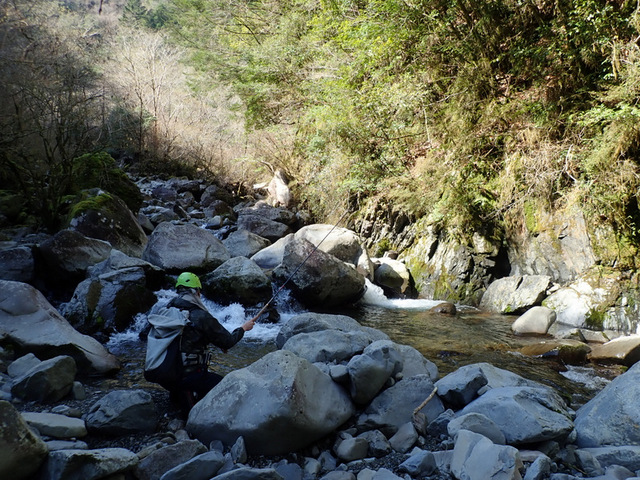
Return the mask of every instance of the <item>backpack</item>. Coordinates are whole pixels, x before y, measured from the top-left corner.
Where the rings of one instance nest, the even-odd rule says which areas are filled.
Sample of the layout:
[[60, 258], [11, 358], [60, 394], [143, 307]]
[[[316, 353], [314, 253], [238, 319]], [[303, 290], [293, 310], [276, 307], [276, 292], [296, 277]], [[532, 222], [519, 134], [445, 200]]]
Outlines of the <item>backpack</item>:
[[189, 322], [189, 312], [175, 307], [161, 307], [157, 312], [148, 316], [148, 321], [151, 327], [148, 334], [144, 373], [145, 380], [156, 383], [169, 390], [175, 388], [182, 377], [183, 364], [180, 349], [181, 336], [184, 328]]

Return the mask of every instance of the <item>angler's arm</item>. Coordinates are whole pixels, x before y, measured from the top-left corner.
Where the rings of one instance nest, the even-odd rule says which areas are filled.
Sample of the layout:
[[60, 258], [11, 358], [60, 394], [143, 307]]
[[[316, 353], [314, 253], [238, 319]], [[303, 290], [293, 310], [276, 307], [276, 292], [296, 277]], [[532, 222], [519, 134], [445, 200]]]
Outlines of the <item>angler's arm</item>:
[[207, 312], [200, 310], [196, 310], [191, 312], [191, 322], [199, 329], [203, 332], [209, 342], [220, 348], [226, 350], [232, 347], [243, 338], [245, 331], [241, 326], [230, 332], [221, 325], [218, 320]]

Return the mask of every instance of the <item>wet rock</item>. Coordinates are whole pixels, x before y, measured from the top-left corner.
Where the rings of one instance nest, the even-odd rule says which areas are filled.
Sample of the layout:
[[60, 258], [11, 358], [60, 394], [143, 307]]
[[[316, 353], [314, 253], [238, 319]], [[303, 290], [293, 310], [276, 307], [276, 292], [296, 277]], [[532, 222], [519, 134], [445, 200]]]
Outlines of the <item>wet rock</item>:
[[26, 480], [31, 479], [47, 456], [48, 452], [47, 445], [30, 428], [15, 407], [8, 402], [0, 400], [0, 437], [0, 478], [16, 480]]
[[429, 311], [436, 313], [450, 315], [455, 315], [457, 311], [455, 304], [448, 302], [443, 302], [430, 308]]
[[279, 454], [297, 450], [328, 434], [344, 423], [353, 413], [353, 406], [347, 394], [328, 376], [307, 361], [287, 351], [277, 351], [268, 354], [250, 366], [230, 373], [202, 400], [191, 410], [186, 430], [205, 443], [218, 439], [231, 446], [240, 435], [244, 437], [249, 452], [253, 454]]
[[587, 356], [592, 349], [587, 345], [581, 341], [568, 339], [560, 340], [556, 340], [544, 341], [537, 344], [528, 345], [520, 349], [520, 353], [530, 356], [551, 359], [555, 359], [562, 364], [577, 365], [582, 365], [586, 363]]
[[617, 363], [628, 366], [633, 365], [640, 360], [640, 335], [630, 335], [632, 336], [620, 337], [600, 345], [593, 345], [588, 356], [591, 361], [598, 363]]

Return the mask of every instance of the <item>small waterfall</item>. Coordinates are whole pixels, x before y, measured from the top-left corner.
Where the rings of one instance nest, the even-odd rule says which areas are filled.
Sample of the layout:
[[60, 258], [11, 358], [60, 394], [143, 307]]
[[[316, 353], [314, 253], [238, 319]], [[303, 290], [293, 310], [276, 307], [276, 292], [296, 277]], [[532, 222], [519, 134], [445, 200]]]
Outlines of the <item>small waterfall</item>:
[[360, 300], [361, 305], [375, 306], [392, 309], [402, 309], [423, 310], [427, 310], [443, 302], [437, 300], [415, 299], [390, 299], [385, 296], [382, 288], [365, 279], [366, 292]]

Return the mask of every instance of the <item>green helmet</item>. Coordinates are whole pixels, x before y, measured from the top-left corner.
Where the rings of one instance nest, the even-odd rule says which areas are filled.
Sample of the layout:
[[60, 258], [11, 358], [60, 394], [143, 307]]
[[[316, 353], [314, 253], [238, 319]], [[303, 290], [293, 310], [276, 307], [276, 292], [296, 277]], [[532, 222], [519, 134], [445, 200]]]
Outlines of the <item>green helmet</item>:
[[192, 288], [201, 289], [202, 287], [200, 280], [196, 275], [190, 272], [182, 272], [177, 278], [175, 287], [184, 286]]

